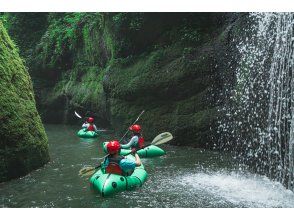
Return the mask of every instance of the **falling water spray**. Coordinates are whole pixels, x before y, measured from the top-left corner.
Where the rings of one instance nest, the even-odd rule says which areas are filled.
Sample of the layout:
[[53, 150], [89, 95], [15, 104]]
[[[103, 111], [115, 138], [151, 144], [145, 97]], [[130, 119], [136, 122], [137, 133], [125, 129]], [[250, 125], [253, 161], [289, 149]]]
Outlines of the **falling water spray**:
[[235, 151], [241, 164], [246, 164], [256, 172], [264, 174], [275, 180], [279, 181], [285, 185], [289, 189], [294, 190], [294, 81], [293, 77], [294, 55], [294, 13], [252, 13], [247, 17], [250, 24], [244, 31], [244, 35], [235, 41], [239, 42], [237, 45], [239, 59], [235, 74], [236, 79], [233, 87], [231, 87], [230, 94], [227, 104], [222, 110], [224, 117], [220, 121], [219, 132], [221, 135], [220, 144], [223, 148]]

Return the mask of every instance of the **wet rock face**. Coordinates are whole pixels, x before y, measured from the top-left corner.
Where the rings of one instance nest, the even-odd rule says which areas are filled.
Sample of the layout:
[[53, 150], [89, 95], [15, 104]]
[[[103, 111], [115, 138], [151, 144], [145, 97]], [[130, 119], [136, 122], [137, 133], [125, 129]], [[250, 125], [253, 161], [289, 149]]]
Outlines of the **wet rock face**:
[[0, 108], [0, 182], [4, 181], [24, 175], [31, 171], [40, 167], [49, 161], [48, 142], [42, 123], [36, 108], [31, 80], [27, 71], [14, 45], [8, 35], [1, 22], [0, 23]]

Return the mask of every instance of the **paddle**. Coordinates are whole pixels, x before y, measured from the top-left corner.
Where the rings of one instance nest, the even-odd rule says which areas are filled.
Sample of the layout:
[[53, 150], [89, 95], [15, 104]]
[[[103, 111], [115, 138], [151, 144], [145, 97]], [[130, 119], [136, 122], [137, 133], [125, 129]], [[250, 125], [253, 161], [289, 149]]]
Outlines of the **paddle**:
[[[159, 145], [167, 142], [173, 139], [173, 138], [172, 134], [168, 132], [165, 132], [158, 135], [154, 138], [150, 144], [146, 145], [139, 149], [138, 150], [144, 149], [145, 148], [151, 145]], [[79, 175], [82, 176], [90, 176], [94, 174], [95, 170], [101, 167], [101, 164], [95, 167], [87, 167], [83, 168], [79, 171]], [[125, 155], [126, 156], [130, 154], [134, 153], [135, 152], [131, 152]], [[109, 156], [109, 154], [104, 157], [100, 159], [102, 159], [108, 156]], [[135, 153], [137, 151], [136, 149]]]
[[[80, 116], [75, 110], [74, 114], [79, 118], [82, 119], [84, 117]], [[108, 131], [104, 129], [98, 129], [100, 130], [96, 130], [99, 131]], [[97, 132], [96, 131], [96, 133], [97, 133]]]
[[74, 112], [77, 117], [81, 119], [83, 118], [75, 111], [76, 112]]
[[146, 111], [144, 109], [139, 115], [135, 121], [129, 126], [127, 130], [123, 136], [119, 141], [120, 143], [129, 131], [129, 127], [136, 123], [144, 112]]

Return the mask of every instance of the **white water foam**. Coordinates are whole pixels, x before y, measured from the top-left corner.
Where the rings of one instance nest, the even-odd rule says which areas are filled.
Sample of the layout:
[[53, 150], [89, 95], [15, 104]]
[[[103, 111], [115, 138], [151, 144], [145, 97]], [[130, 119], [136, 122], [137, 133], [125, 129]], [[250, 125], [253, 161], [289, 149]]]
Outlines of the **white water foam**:
[[242, 207], [294, 207], [294, 194], [291, 190], [287, 190], [281, 183], [272, 181], [266, 177], [252, 174], [241, 174], [236, 172], [226, 173], [217, 172], [213, 173], [204, 173], [190, 174], [183, 176], [179, 179], [180, 183], [192, 191], [203, 191], [206, 193], [211, 194], [218, 199], [221, 199]]

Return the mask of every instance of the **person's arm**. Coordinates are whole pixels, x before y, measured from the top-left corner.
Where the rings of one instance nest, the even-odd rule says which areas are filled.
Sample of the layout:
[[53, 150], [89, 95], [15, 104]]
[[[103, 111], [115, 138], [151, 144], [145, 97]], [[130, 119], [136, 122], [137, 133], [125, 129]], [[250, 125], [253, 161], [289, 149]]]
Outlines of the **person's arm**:
[[86, 121], [82, 126], [82, 128], [88, 128], [88, 124], [89, 125]]
[[140, 158], [137, 153], [135, 153], [135, 157], [136, 161], [135, 160], [136, 166], [141, 166], [141, 162]]
[[103, 162], [101, 164], [102, 168], [104, 168], [104, 169], [108, 166], [109, 162], [107, 158], [108, 157], [104, 158]]
[[98, 132], [98, 130], [96, 126], [97, 125], [93, 125], [95, 132]]
[[130, 149], [131, 147], [132, 146], [138, 142], [138, 137], [137, 136], [133, 136], [129, 142], [130, 143], [124, 144], [122, 144], [121, 147], [123, 149]]

